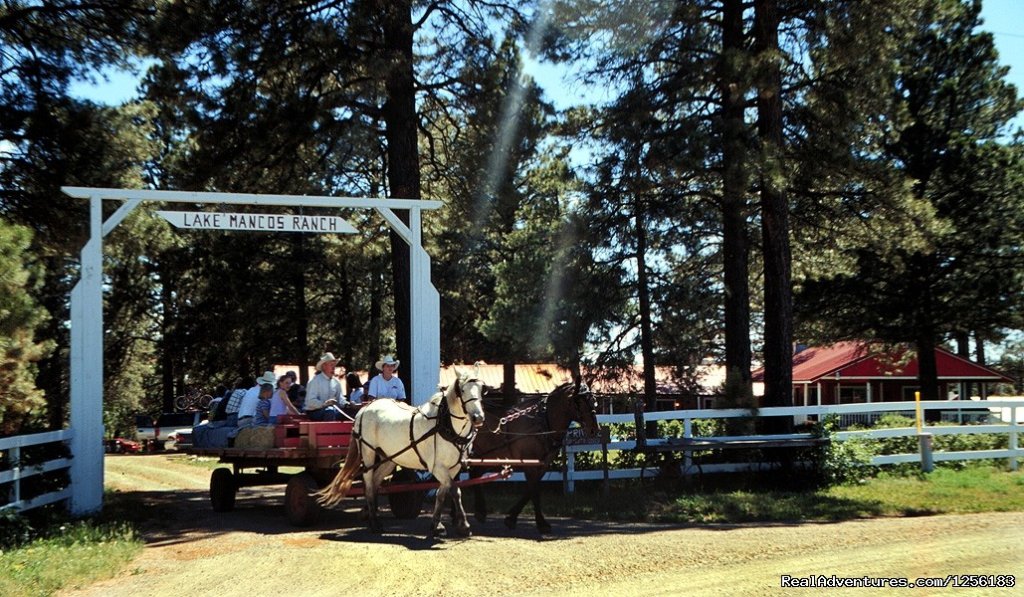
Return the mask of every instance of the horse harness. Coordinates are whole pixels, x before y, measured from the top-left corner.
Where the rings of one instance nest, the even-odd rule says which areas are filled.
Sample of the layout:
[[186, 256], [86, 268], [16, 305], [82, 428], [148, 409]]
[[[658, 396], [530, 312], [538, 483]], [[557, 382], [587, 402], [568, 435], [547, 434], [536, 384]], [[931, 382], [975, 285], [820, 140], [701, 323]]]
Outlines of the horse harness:
[[[469, 446], [477, 434], [476, 429], [471, 427], [468, 436], [461, 436], [454, 428], [452, 419], [465, 419], [469, 418], [452, 414], [446, 397], [442, 396], [436, 415], [432, 417], [425, 415], [420, 410], [406, 406], [413, 412], [410, 418], [409, 431], [410, 444], [395, 454], [387, 455], [378, 447], [374, 447], [363, 439], [360, 433], [353, 433], [362, 445], [373, 449], [377, 457], [375, 464], [368, 468], [362, 462], [360, 467], [363, 473], [374, 471], [386, 462], [391, 461], [410, 450], [415, 452], [424, 470], [431, 470], [418, 448], [419, 445], [433, 436], [437, 436], [457, 447], [460, 455], [459, 462], [463, 465], [468, 458]], [[436, 420], [438, 422], [417, 439], [415, 436], [415, 423], [417, 414], [429, 420]], [[455, 393], [462, 403], [464, 413], [466, 410], [465, 405], [480, 398], [463, 399], [462, 385], [456, 380]], [[464, 383], [468, 383], [479, 380], [470, 379]]]
[[509, 423], [524, 416], [530, 415], [536, 411], [541, 411], [545, 416], [545, 424], [550, 430], [550, 424], [547, 419], [546, 400], [541, 400], [536, 403], [523, 409], [514, 408], [512, 412], [500, 418], [496, 427], [489, 431], [496, 435], [507, 435], [530, 436], [546, 435], [558, 433], [554, 431], [549, 431], [533, 433], [523, 433], [509, 432], [504, 427]]
[[[530, 437], [550, 436], [550, 444], [549, 449], [556, 449], [560, 447], [565, 435], [566, 431], [553, 430], [550, 422], [547, 401], [547, 397], [530, 406], [522, 409], [514, 408], [511, 412], [500, 418], [496, 427], [488, 432], [496, 436], [506, 436], [505, 446]], [[530, 432], [511, 432], [506, 429], [507, 424], [525, 416], [539, 416], [541, 413], [544, 417], [544, 426], [548, 431]], [[476, 456], [485, 456], [490, 453], [500, 450], [502, 446], [494, 446], [489, 450]], [[589, 394], [589, 389], [585, 392], [581, 392], [577, 389], [573, 397], [573, 401], [584, 393]], [[577, 410], [580, 405], [576, 404]]]

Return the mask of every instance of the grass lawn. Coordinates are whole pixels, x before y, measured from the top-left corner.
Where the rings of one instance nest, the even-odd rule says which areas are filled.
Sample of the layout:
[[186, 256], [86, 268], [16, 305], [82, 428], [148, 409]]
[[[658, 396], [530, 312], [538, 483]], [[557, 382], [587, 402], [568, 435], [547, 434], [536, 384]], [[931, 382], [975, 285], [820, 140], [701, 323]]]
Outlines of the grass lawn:
[[[613, 483], [609, 497], [603, 500], [598, 483], [577, 483], [577, 494], [562, 497], [559, 487], [545, 487], [544, 514], [613, 520], [684, 523], [731, 522], [834, 521], [883, 516], [907, 516], [995, 511], [1024, 511], [1024, 472], [1008, 472], [998, 468], [971, 466], [962, 470], [940, 469], [926, 475], [901, 476], [884, 474], [860, 484], [816, 490], [793, 491], [777, 488], [769, 490], [753, 489], [746, 480], [718, 482], [718, 487], [698, 491], [684, 486], [664, 487], [656, 483], [622, 482]], [[504, 511], [515, 501], [520, 490], [513, 486], [488, 486], [487, 500], [492, 512]], [[467, 491], [464, 500], [468, 512], [473, 508], [472, 492]], [[529, 504], [519, 519], [524, 522], [533, 517]]]
[[48, 596], [63, 588], [85, 586], [96, 580], [108, 578], [118, 573], [143, 547], [129, 524], [88, 521], [66, 522], [46, 530], [43, 536], [17, 548], [0, 552], [0, 595], [13, 597]]

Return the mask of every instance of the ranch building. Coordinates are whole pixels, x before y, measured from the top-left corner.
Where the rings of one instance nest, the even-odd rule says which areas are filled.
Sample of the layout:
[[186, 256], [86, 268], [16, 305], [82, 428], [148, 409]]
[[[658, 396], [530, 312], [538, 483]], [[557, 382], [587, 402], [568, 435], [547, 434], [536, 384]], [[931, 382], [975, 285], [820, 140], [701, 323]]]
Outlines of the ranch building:
[[[829, 346], [804, 348], [796, 353], [793, 360], [793, 404], [803, 406], [880, 402], [914, 401], [918, 388], [918, 361], [913, 351], [905, 349], [889, 352], [869, 343], [859, 342], [841, 342]], [[1011, 382], [1010, 378], [990, 368], [973, 362], [942, 348], [936, 348], [935, 353], [941, 396], [956, 399], [969, 396], [972, 387], [976, 387], [980, 398], [986, 398], [989, 384]], [[753, 375], [759, 382], [763, 377], [763, 370], [757, 370]]]

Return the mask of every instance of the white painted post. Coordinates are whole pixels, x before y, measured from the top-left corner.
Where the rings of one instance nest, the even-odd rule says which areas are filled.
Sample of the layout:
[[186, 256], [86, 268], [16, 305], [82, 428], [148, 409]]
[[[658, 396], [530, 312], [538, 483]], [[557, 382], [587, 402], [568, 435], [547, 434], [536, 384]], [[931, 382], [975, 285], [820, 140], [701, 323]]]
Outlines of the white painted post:
[[424, 404], [436, 391], [439, 382], [440, 362], [440, 307], [439, 295], [430, 278], [430, 257], [423, 248], [415, 244], [411, 248], [411, 299], [410, 303], [411, 315], [411, 348], [413, 383], [415, 387], [411, 388], [411, 404], [416, 405]]
[[[692, 469], [692, 452], [688, 450], [684, 450], [684, 475], [689, 473]], [[684, 438], [688, 439], [692, 437], [692, 420], [689, 416], [684, 419]]]
[[1011, 429], [1009, 435], [1009, 448], [1011, 452], [1010, 461], [1010, 469], [1014, 471], [1018, 470], [1018, 414], [1017, 416], [1018, 409], [1015, 405], [1010, 408], [1011, 415], [1010, 418]]
[[70, 424], [74, 432], [71, 441], [71, 451], [74, 456], [70, 465], [71, 487], [70, 512], [76, 516], [97, 512], [102, 508], [103, 486], [103, 351], [103, 312], [102, 289], [103, 262], [102, 255], [102, 198], [94, 195], [90, 199], [90, 239], [81, 251], [81, 278], [72, 291], [70, 374], [71, 378]]
[[567, 494], [574, 494], [575, 490], [575, 483], [574, 479], [575, 475], [575, 451], [566, 450], [565, 490]]
[[413, 362], [408, 365], [412, 373], [414, 387], [407, 388], [412, 405], [424, 404], [437, 390], [440, 368], [440, 321], [439, 296], [430, 279], [430, 258], [421, 245], [421, 209], [413, 205], [409, 209], [410, 221], [408, 228], [388, 207], [377, 207], [377, 211], [410, 246], [410, 338], [411, 346], [410, 357]]
[[21, 459], [20, 446], [15, 446], [9, 449], [8, 460], [12, 468], [12, 473], [13, 477], [12, 482], [13, 487], [11, 503], [18, 504], [21, 500], [20, 481], [21, 483], [21, 472], [24, 468]]
[[932, 445], [933, 447], [933, 435], [930, 433], [918, 433], [919, 445], [919, 449], [921, 461], [921, 468], [923, 472], [932, 472], [934, 469], [934, 463]]

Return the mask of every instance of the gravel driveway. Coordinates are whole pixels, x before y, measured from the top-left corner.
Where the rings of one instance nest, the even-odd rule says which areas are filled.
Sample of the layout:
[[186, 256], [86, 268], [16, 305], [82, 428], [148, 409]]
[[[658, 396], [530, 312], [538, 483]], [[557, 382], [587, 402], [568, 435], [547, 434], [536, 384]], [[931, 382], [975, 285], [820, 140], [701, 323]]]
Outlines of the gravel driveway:
[[377, 536], [364, 531], [357, 507], [330, 513], [318, 528], [297, 530], [287, 524], [280, 504], [284, 488], [241, 490], [235, 511], [218, 515], [210, 510], [205, 489], [209, 472], [160, 456], [108, 456], [105, 482], [109, 488], [140, 492], [155, 516], [145, 530], [146, 549], [119, 577], [63, 594], [104, 596], [295, 595], [749, 595], [800, 594], [857, 595], [892, 594], [892, 589], [802, 589], [781, 587], [783, 574], [798, 579], [812, 575], [844, 577], [941, 577], [972, 574], [1015, 575], [1015, 589], [920, 588], [903, 591], [915, 595], [1024, 595], [1024, 513], [1015, 512], [817, 523], [671, 526], [552, 519], [554, 534], [541, 538], [530, 523], [510, 532], [496, 519], [482, 526], [474, 521], [474, 536], [466, 540], [427, 542], [428, 516], [401, 522], [385, 516], [385, 534]]

